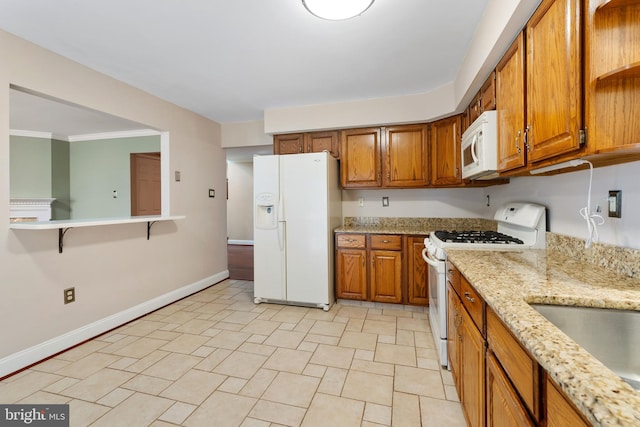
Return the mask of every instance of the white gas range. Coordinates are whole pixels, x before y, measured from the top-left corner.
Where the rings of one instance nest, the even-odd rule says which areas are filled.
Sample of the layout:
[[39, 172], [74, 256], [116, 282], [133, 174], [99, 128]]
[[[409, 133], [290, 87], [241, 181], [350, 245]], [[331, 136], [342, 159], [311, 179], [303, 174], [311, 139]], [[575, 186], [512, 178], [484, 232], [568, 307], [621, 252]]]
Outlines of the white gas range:
[[545, 248], [546, 242], [545, 236], [546, 228], [546, 210], [544, 206], [528, 203], [510, 203], [498, 209], [494, 217], [497, 222], [497, 231], [435, 231], [424, 241], [425, 247], [422, 254], [424, 259], [429, 265], [429, 318], [432, 331], [436, 344], [441, 365], [448, 366], [447, 349], [447, 320], [446, 249], [481, 250], [508, 250], [541, 249]]

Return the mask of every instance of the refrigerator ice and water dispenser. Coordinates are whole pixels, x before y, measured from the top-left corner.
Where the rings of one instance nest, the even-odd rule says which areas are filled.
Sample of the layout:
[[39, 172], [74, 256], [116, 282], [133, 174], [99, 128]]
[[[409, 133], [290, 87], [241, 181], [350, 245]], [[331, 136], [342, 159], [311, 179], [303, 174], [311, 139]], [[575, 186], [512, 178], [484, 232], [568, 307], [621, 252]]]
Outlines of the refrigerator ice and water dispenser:
[[256, 208], [255, 217], [255, 227], [261, 229], [272, 229], [277, 227], [277, 221], [275, 201], [275, 195], [271, 193], [261, 193], [256, 196], [255, 204]]

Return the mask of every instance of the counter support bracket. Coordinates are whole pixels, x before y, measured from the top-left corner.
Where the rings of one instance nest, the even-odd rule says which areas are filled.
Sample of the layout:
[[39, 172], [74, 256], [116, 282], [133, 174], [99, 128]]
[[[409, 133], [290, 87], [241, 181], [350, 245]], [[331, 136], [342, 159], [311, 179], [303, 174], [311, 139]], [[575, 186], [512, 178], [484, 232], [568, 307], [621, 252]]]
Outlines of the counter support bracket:
[[63, 239], [66, 233], [70, 228], [70, 227], [66, 228], [59, 228], [58, 231], [58, 247], [60, 255], [62, 252], [63, 254]]
[[148, 221], [147, 224], [147, 240], [150, 240], [150, 233], [151, 227], [158, 221]]

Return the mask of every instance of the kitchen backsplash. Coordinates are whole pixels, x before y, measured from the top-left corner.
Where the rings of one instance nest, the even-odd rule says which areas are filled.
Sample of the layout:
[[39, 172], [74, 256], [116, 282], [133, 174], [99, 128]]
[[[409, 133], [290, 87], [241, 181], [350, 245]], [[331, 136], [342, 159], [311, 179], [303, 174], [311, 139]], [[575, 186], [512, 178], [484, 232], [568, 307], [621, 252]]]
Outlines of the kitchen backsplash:
[[590, 248], [585, 248], [585, 240], [555, 233], [547, 232], [546, 237], [547, 250], [557, 252], [583, 262], [599, 266], [629, 277], [640, 277], [640, 250], [615, 246], [612, 245], [593, 243]]
[[342, 224], [346, 227], [401, 228], [420, 229], [432, 231], [439, 230], [452, 230], [456, 229], [460, 230], [464, 229], [469, 230], [496, 230], [497, 224], [495, 220], [479, 218], [426, 218], [396, 217], [345, 217]]

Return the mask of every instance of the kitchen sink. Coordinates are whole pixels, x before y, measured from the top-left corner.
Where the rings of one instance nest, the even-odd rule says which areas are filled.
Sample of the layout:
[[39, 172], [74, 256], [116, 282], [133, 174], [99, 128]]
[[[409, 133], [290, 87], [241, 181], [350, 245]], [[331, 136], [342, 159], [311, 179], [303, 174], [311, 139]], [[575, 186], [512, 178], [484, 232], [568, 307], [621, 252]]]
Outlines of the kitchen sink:
[[635, 390], [640, 391], [640, 311], [554, 305], [530, 304], [533, 308], [625, 381], [631, 385]]

